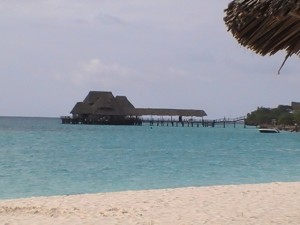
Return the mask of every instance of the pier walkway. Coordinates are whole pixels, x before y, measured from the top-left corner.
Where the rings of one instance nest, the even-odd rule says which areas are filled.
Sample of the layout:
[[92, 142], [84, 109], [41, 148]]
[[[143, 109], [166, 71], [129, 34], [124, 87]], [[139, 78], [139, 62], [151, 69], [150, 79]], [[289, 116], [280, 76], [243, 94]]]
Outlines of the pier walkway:
[[139, 126], [143, 125], [156, 126], [161, 126], [184, 127], [221, 127], [219, 126], [225, 127], [230, 125], [236, 127], [236, 124], [241, 124], [245, 126], [245, 122], [246, 116], [234, 118], [225, 118], [212, 120], [212, 119], [209, 120], [201, 118], [194, 118], [184, 119], [181, 117], [177, 120], [173, 118], [166, 118], [162, 117], [158, 118], [131, 117], [121, 121], [117, 120], [113, 121], [93, 120], [81, 120], [76, 118], [68, 117], [61, 117], [62, 123], [65, 124], [79, 124], [102, 125], [134, 125]]
[[185, 127], [201, 127], [199, 126], [206, 127], [212, 127], [221, 126], [225, 128], [225, 127], [229, 125], [233, 125], [235, 128], [237, 123], [246, 126], [245, 123], [246, 116], [241, 116], [243, 117], [231, 118], [226, 118], [211, 120], [199, 119], [201, 120], [193, 119], [189, 119], [180, 121], [176, 120], [165, 119], [161, 118], [162, 119], [142, 119], [134, 125], [143, 125], [148, 124], [151, 126], [172, 126], [176, 127], [180, 126]]

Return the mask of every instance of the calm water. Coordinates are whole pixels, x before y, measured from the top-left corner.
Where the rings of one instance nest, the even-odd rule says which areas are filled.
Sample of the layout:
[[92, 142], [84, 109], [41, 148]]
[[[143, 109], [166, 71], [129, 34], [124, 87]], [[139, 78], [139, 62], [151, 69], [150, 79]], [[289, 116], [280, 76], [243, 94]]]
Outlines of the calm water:
[[16, 118], [0, 117], [0, 199], [35, 196], [89, 193], [114, 191], [182, 187], [227, 184], [256, 183], [278, 181], [300, 181], [300, 133], [283, 132], [278, 134], [260, 134], [255, 128], [231, 127], [224, 128], [220, 127], [211, 128], [195, 127], [177, 127], [137, 126], [105, 126], [83, 125], [62, 125], [59, 119], [35, 118]]

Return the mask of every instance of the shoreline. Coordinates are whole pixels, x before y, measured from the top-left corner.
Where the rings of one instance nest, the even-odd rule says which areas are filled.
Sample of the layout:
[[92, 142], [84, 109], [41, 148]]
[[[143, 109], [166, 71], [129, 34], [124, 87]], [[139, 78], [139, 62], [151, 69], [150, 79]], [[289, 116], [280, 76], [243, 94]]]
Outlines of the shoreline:
[[130, 225], [135, 224], [155, 225], [160, 224], [166, 225], [181, 224], [187, 225], [210, 224], [216, 225], [259, 224], [267, 225], [270, 224], [285, 224], [300, 225], [300, 182], [289, 182], [285, 183], [279, 182], [277, 183], [255, 184], [227, 185], [219, 186], [194, 187], [137, 191], [114, 192], [94, 194], [70, 195], [44, 197], [40, 197], [0, 200], [0, 224], [14, 225], [15, 224], [41, 224], [45, 225], [49, 224], [103, 224], [107, 225], [114, 224]]

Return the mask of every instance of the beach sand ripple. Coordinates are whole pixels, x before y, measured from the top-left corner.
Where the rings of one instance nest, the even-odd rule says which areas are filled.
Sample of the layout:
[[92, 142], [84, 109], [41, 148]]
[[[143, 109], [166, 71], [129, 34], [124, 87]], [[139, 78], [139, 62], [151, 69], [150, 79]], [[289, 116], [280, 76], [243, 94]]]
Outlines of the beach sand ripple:
[[0, 224], [11, 225], [32, 225], [39, 224], [48, 225], [57, 224], [72, 225], [76, 224], [131, 225], [197, 225], [201, 224], [216, 225], [284, 225], [300, 225], [300, 182], [293, 183], [278, 183], [247, 185], [235, 185], [170, 189], [139, 191], [130, 191], [124, 192], [46, 197], [38, 197], [25, 199], [7, 200], [0, 201]]

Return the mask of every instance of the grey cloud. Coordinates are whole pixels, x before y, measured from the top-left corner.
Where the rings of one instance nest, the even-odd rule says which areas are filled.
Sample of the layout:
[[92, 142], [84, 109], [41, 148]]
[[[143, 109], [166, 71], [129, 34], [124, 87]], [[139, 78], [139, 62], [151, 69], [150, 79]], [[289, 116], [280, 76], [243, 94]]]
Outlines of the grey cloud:
[[[0, 115], [60, 116], [62, 114], [68, 114], [75, 102], [83, 98], [89, 90], [107, 90], [117, 94], [127, 95], [134, 104], [141, 107], [171, 107], [204, 108], [211, 118], [227, 116], [240, 116], [264, 104], [277, 104], [296, 101], [299, 65], [298, 58], [290, 58], [279, 77], [274, 75], [283, 58], [281, 54], [270, 57], [261, 57], [240, 46], [227, 31], [223, 21], [223, 11], [229, 1], [221, 0], [216, 3], [212, 1], [146, 0], [118, 0], [114, 1], [102, 0], [43, 0], [31, 0], [25, 1], [11, 0], [0, 2], [0, 22], [3, 33], [0, 37], [0, 79], [0, 100], [3, 106], [0, 110]], [[20, 104], [20, 96], [15, 94], [16, 82], [18, 91], [22, 93], [22, 102], [28, 106], [25, 110]], [[49, 103], [41, 110], [37, 109], [36, 103], [42, 104], [45, 100]], [[10, 101], [3, 97], [9, 94]], [[265, 94], [267, 89], [271, 94]]]

